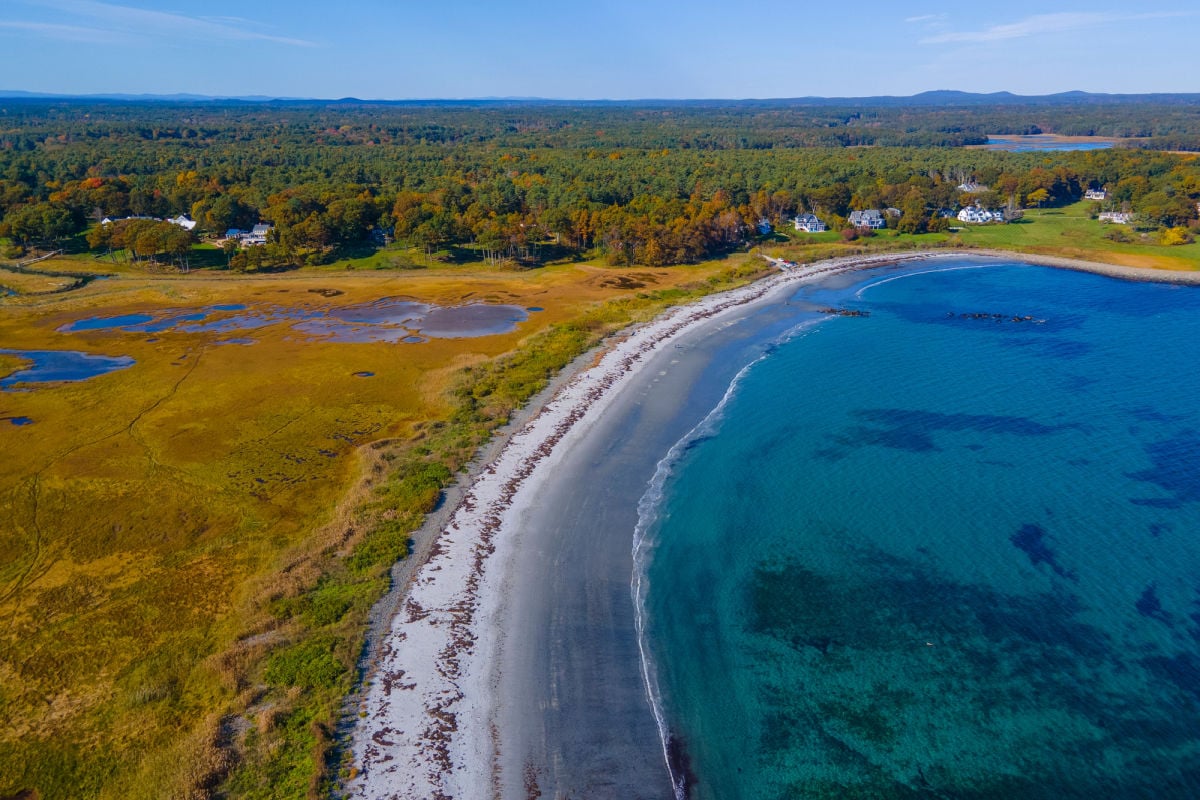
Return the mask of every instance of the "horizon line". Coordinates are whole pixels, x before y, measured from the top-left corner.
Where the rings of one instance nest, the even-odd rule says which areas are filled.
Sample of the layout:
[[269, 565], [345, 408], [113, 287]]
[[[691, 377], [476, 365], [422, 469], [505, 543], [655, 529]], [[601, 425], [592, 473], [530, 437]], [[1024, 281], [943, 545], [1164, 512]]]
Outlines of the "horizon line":
[[364, 98], [351, 95], [339, 97], [294, 96], [261, 94], [211, 94], [196, 92], [137, 92], [111, 91], [82, 93], [0, 89], [0, 99], [104, 100], [109, 99], [159, 101], [198, 101], [372, 103], [480, 103], [491, 102], [576, 104], [585, 103], [637, 104], [658, 103], [711, 103], [716, 102], [749, 103], [816, 101], [906, 100], [934, 96], [955, 96], [978, 99], [998, 98], [1030, 100], [1071, 97], [1114, 98], [1164, 97], [1200, 97], [1200, 92], [1147, 91], [1139, 92], [1098, 92], [1078, 89], [1036, 94], [1023, 94], [1006, 90], [983, 92], [953, 89], [932, 89], [909, 94], [882, 94], [853, 96], [815, 95], [780, 97], [555, 97], [528, 95], [495, 96], [429, 97]]

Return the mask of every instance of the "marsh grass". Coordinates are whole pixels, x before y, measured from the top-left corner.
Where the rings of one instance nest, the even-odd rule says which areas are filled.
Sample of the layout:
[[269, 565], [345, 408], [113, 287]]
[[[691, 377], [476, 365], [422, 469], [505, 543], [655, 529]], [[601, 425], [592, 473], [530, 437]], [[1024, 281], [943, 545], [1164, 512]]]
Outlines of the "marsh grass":
[[[87, 381], [0, 394], [2, 413], [32, 417], [32, 426], [0, 426], [0, 507], [0, 797], [34, 789], [44, 798], [242, 797], [287, 798], [320, 795], [336, 770], [332, 731], [353, 680], [371, 607], [388, 588], [390, 565], [407, 554], [411, 533], [493, 430], [564, 365], [608, 333], [686, 299], [746, 281], [761, 270], [756, 259], [638, 272], [637, 288], [622, 288], [625, 272], [583, 264], [508, 274], [446, 267], [405, 274], [314, 271], [262, 278], [122, 277], [57, 297], [10, 298], [0, 324], [0, 339], [13, 348], [68, 349], [133, 356], [135, 367]], [[218, 302], [311, 306], [369, 301], [389, 295], [446, 303], [485, 300], [545, 307], [515, 333], [410, 346], [300, 341], [285, 325], [259, 329], [252, 346], [215, 346], [216, 334], [92, 332], [59, 333], [61, 324], [87, 316], [195, 308]], [[0, 356], [0, 375], [21, 366], [19, 360]]]
[[76, 280], [68, 277], [17, 271], [0, 267], [0, 287], [7, 289], [17, 294], [47, 294], [61, 291], [76, 284]]

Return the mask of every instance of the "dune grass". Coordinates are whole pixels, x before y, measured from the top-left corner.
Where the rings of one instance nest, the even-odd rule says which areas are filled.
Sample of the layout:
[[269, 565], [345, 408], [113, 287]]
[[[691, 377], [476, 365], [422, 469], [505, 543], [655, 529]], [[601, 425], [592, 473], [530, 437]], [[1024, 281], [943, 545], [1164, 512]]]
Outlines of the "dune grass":
[[[289, 798], [318, 795], [333, 777], [332, 731], [353, 678], [370, 607], [387, 590], [389, 566], [407, 553], [409, 534], [482, 442], [556, 371], [607, 333], [691, 297], [747, 281], [762, 270], [757, 259], [738, 258], [691, 267], [619, 270], [584, 264], [508, 273], [449, 267], [415, 272], [305, 271], [260, 277], [123, 275], [64, 295], [7, 298], [0, 321], [0, 340], [10, 349], [68, 349], [135, 358], [134, 367], [82, 382], [32, 386], [29, 391], [0, 393], [0, 413], [33, 419], [28, 426], [0, 425], [0, 527], [0, 797], [36, 789], [41, 798], [247, 797]], [[85, 317], [192, 310], [221, 302], [295, 309], [367, 302], [388, 295], [439, 303], [484, 301], [543, 307], [513, 333], [419, 344], [341, 344], [307, 339], [281, 323], [249, 332], [253, 345], [218, 344], [224, 333], [61, 332], [62, 325]], [[16, 370], [21, 360], [0, 355], [0, 375]]]

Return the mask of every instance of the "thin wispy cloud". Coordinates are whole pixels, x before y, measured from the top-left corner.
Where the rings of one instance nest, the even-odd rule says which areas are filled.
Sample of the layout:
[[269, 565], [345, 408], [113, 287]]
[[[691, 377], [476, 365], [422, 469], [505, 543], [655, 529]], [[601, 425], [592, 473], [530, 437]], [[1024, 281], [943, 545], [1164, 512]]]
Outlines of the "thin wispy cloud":
[[935, 22], [943, 20], [947, 18], [947, 14], [943, 13], [936, 14], [928, 14], [906, 17], [903, 22], [911, 24]]
[[972, 43], [991, 42], [1076, 31], [1115, 23], [1176, 17], [1193, 16], [1194, 12], [1161, 12], [1132, 14], [1113, 12], [1065, 12], [1034, 15], [1013, 23], [995, 25], [977, 31], [949, 31], [920, 39], [921, 44], [962, 43]]
[[[115, 35], [135, 35], [206, 41], [260, 41], [299, 47], [314, 47], [315, 43], [307, 40], [277, 35], [250, 28], [248, 22], [197, 17], [90, 0], [22, 0], [27, 5], [64, 12], [71, 15], [73, 19], [86, 18], [96, 30], [105, 31]], [[53, 27], [64, 28], [72, 26], [59, 25], [55, 26], [48, 23], [25, 23], [46, 25], [45, 35], [54, 35]]]
[[129, 38], [109, 30], [71, 25], [26, 21], [12, 21], [0, 20], [0, 32], [9, 31], [36, 35], [61, 41], [91, 43], [119, 43]]

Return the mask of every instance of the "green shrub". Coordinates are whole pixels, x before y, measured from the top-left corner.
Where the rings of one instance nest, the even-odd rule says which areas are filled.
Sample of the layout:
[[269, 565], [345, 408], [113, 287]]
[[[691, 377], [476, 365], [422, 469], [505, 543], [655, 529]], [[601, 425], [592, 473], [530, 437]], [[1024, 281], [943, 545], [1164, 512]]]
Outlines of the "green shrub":
[[264, 680], [271, 685], [283, 687], [298, 687], [306, 689], [336, 689], [348, 676], [349, 671], [335, 654], [336, 639], [329, 637], [320, 637], [301, 642], [274, 654], [268, 659], [264, 673]]

